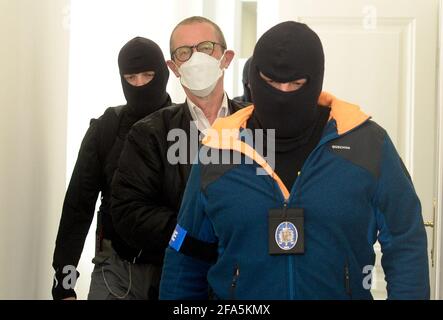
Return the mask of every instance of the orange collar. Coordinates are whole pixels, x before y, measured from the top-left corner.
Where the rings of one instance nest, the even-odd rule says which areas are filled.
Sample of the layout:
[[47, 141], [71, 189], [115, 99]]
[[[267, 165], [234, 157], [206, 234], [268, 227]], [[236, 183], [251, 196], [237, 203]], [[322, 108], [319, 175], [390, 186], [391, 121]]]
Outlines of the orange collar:
[[[207, 130], [206, 135], [202, 142], [206, 146], [217, 149], [233, 150], [241, 153], [252, 159], [262, 167], [271, 177], [275, 179], [283, 193], [285, 199], [289, 199], [289, 191], [278, 176], [264, 158], [249, 145], [238, 139], [240, 128], [245, 128], [247, 121], [251, 116], [255, 107], [251, 105], [240, 110], [228, 117], [224, 118], [218, 118], [214, 123], [211, 129]], [[359, 107], [336, 98], [332, 95], [322, 91], [318, 101], [319, 105], [331, 107], [330, 120], [333, 119], [337, 122], [337, 133], [341, 135], [353, 129], [368, 120], [370, 117], [361, 111]]]

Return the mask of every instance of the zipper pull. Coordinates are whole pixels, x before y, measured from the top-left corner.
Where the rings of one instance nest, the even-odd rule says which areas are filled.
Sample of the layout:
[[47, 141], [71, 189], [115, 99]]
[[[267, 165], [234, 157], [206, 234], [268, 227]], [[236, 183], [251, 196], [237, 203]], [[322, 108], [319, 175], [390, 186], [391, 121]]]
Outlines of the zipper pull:
[[239, 269], [238, 265], [236, 265], [234, 271], [232, 285], [231, 285], [234, 289], [236, 286], [239, 275]]
[[345, 267], [345, 286], [346, 292], [348, 295], [352, 297], [352, 294], [350, 280], [350, 272], [348, 264], [346, 262]]
[[231, 300], [235, 300], [235, 293], [236, 287], [240, 272], [239, 269], [238, 265], [236, 265], [234, 269], [233, 277], [231, 285]]
[[283, 213], [283, 218], [286, 219], [287, 217], [287, 215], [288, 201], [287, 198], [284, 202]]
[[133, 262], [131, 263], [135, 264], [137, 260], [138, 259], [139, 259], [142, 253], [143, 249], [141, 249], [136, 257], [133, 258]]

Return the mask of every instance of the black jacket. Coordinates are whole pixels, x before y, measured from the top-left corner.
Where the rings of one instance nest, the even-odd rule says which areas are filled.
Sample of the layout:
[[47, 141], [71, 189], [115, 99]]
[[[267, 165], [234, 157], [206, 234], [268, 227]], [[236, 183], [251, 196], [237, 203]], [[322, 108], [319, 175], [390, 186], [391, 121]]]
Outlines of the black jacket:
[[[140, 248], [140, 260], [157, 265], [162, 265], [165, 250], [176, 224], [176, 219], [180, 206], [186, 184], [191, 168], [189, 150], [189, 140], [192, 122], [192, 118], [188, 106], [183, 104], [162, 109], [153, 114], [134, 125], [129, 134], [120, 158], [119, 167], [116, 171], [112, 185], [112, 212], [113, 222], [116, 230], [125, 241], [135, 247]], [[167, 160], [168, 149], [178, 141], [167, 141], [169, 130], [181, 128], [186, 134], [186, 138], [180, 142], [186, 142], [188, 162], [184, 164], [172, 164]], [[229, 107], [231, 114], [237, 111], [245, 105], [229, 100]]]
[[[132, 125], [141, 118], [128, 113], [127, 105], [122, 107], [110, 108], [98, 119], [92, 119], [89, 127], [83, 139], [78, 156], [64, 200], [61, 219], [57, 236], [53, 259], [53, 267], [56, 273], [52, 291], [53, 299], [62, 299], [68, 297], [76, 296], [74, 289], [64, 289], [62, 284], [64, 278], [73, 267], [77, 267], [91, 223], [93, 219], [97, 200], [99, 193], [101, 202], [97, 220], [98, 224], [97, 231], [99, 237], [111, 240], [114, 248], [120, 256], [127, 257], [135, 256], [137, 251], [122, 240], [114, 230], [110, 213], [110, 204], [111, 194], [110, 190], [112, 178], [117, 166], [119, 157], [127, 135]], [[110, 113], [119, 108], [117, 120], [111, 122]], [[170, 98], [164, 106], [171, 105]]]

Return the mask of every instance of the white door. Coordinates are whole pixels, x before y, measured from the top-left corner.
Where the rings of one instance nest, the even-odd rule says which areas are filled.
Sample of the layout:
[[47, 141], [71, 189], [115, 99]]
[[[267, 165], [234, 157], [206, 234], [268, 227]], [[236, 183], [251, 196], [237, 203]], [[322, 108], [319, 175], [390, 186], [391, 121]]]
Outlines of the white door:
[[[257, 28], [258, 36], [270, 27], [281, 21], [292, 20], [306, 23], [319, 34], [325, 48], [326, 64], [324, 89], [343, 99], [358, 104], [388, 131], [412, 177], [417, 193], [421, 199], [424, 221], [434, 221], [434, 200], [436, 196], [436, 147], [437, 99], [436, 84], [438, 29], [438, 0], [352, 0], [282, 0], [276, 1], [258, 0], [257, 13]], [[376, 244], [377, 256], [376, 271], [373, 276], [373, 294], [376, 299], [384, 299], [386, 295], [384, 276], [380, 267], [380, 248]], [[431, 297], [434, 297], [435, 281], [433, 228], [427, 227], [428, 236], [429, 262], [431, 274]]]

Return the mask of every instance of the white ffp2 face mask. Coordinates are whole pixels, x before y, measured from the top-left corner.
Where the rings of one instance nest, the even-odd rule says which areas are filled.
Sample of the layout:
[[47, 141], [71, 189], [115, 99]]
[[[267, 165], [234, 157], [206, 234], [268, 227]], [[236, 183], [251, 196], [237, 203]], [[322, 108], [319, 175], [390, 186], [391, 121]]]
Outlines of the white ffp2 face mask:
[[178, 69], [181, 76], [180, 80], [181, 84], [190, 90], [195, 95], [199, 97], [206, 97], [213, 91], [220, 77], [222, 76], [223, 72], [220, 66], [221, 61], [223, 57], [219, 60], [207, 54], [199, 52], [194, 52], [190, 59], [181, 65]]

